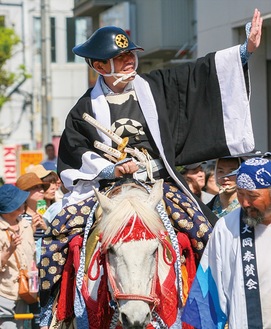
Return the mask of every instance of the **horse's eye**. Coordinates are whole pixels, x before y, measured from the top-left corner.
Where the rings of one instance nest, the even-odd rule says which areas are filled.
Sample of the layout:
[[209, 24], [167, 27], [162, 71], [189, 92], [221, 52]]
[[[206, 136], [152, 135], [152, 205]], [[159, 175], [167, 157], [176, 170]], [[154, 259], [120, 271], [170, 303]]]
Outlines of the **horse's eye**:
[[115, 249], [113, 248], [109, 248], [108, 251], [111, 255], [115, 256], [116, 254]]
[[155, 249], [152, 254], [152, 256], [155, 256], [158, 249], [158, 247], [156, 248]]

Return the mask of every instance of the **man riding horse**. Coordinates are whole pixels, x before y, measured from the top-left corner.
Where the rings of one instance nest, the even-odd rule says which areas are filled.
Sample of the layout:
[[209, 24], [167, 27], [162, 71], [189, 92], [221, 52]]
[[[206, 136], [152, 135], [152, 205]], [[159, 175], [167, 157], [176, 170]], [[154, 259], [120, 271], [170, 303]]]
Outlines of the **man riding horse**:
[[[192, 194], [182, 176], [176, 169], [176, 165], [188, 164], [209, 159], [249, 152], [255, 147], [250, 117], [249, 100], [248, 57], [260, 46], [262, 19], [259, 12], [256, 8], [245, 44], [211, 53], [193, 62], [185, 63], [169, 69], [155, 70], [145, 74], [137, 75], [138, 58], [137, 53], [144, 49], [132, 42], [128, 34], [118, 27], [109, 26], [98, 29], [86, 42], [72, 48], [75, 54], [84, 58], [89, 66], [99, 75], [95, 86], [87, 90], [68, 115], [60, 143], [58, 155], [58, 171], [64, 185], [70, 192], [64, 197], [61, 211], [52, 221], [43, 241], [40, 271], [41, 283], [41, 303], [45, 312], [42, 316], [42, 325], [46, 328], [49, 321], [46, 314], [59, 285], [63, 269], [67, 259], [69, 243], [73, 237], [83, 235], [88, 218], [93, 215], [93, 208], [96, 203], [93, 187], [103, 191], [128, 174], [151, 187], [156, 179], [163, 178], [164, 203], [167, 214], [175, 230], [185, 233], [189, 238], [198, 262], [212, 230], [213, 214], [199, 199]], [[230, 121], [232, 112], [235, 119]]]

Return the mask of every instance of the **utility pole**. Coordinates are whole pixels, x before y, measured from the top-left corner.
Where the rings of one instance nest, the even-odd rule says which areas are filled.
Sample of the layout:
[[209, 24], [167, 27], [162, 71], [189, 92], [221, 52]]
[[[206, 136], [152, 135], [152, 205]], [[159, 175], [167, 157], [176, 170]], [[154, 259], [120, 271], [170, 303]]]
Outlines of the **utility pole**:
[[41, 11], [41, 108], [42, 118], [41, 122], [42, 126], [42, 142], [43, 146], [48, 143], [52, 142], [51, 116], [51, 97], [52, 99], [51, 90], [51, 48], [50, 25], [50, 9], [49, 0], [40, 0], [41, 2], [40, 13]]

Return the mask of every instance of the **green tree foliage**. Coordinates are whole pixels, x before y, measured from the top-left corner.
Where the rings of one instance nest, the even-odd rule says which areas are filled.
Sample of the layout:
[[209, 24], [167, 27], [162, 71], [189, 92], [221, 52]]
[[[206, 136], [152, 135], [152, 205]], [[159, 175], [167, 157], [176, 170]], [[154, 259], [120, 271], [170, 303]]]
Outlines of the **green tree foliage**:
[[18, 37], [13, 29], [2, 26], [0, 26], [0, 111], [4, 103], [5, 103], [10, 99], [7, 96], [7, 88], [10, 87], [23, 78], [27, 78], [29, 77], [26, 72], [24, 65], [20, 65], [16, 72], [11, 72], [5, 69], [6, 62], [11, 58], [14, 52], [15, 46], [20, 43], [20, 38]]

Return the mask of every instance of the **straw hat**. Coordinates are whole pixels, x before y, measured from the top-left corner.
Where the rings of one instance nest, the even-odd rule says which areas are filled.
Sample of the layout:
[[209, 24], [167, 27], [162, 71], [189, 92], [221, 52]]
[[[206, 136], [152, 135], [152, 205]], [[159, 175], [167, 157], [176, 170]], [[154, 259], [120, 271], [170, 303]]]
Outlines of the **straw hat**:
[[34, 172], [30, 172], [20, 176], [16, 182], [16, 186], [22, 190], [26, 191], [38, 185], [43, 185], [41, 186], [46, 187], [51, 184], [48, 182], [43, 182]]
[[11, 184], [4, 184], [0, 189], [0, 212], [1, 214], [5, 214], [10, 213], [16, 210], [25, 202], [29, 195], [29, 192], [23, 191], [15, 186]]
[[26, 169], [27, 173], [34, 172], [38, 177], [42, 179], [43, 178], [49, 175], [52, 171], [50, 170], [46, 170], [43, 165], [39, 164], [37, 165], [32, 165], [30, 166]]

